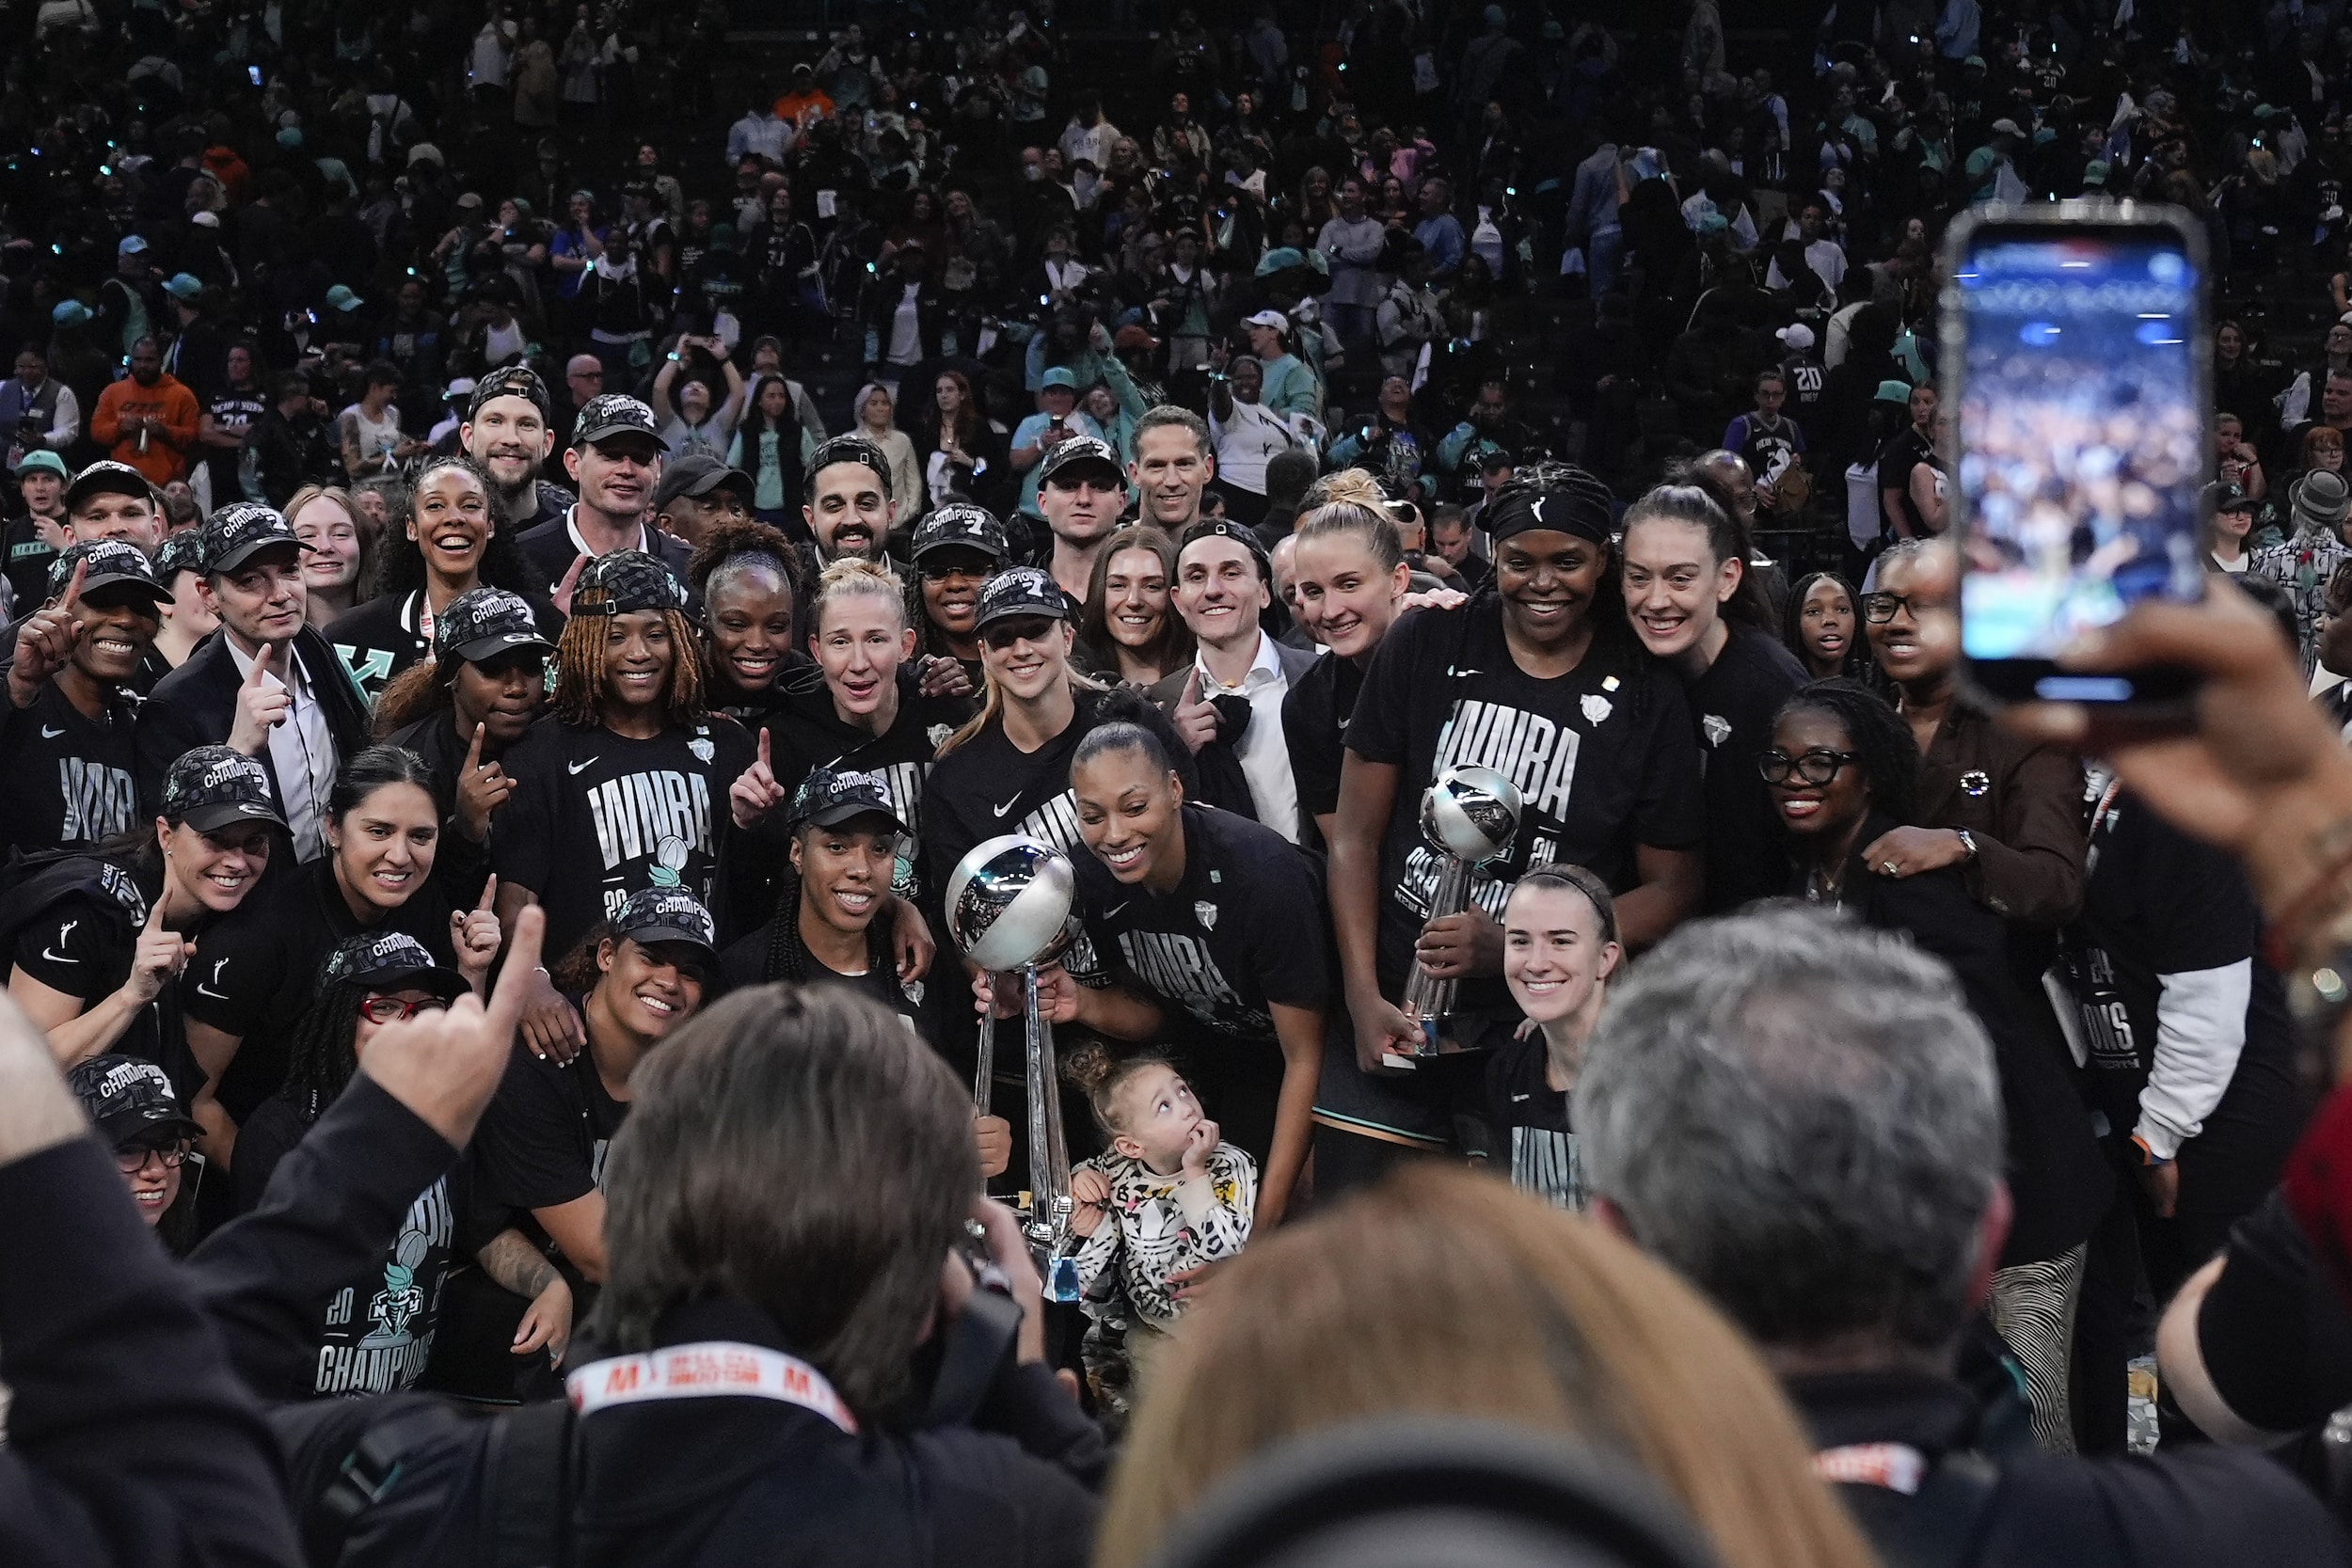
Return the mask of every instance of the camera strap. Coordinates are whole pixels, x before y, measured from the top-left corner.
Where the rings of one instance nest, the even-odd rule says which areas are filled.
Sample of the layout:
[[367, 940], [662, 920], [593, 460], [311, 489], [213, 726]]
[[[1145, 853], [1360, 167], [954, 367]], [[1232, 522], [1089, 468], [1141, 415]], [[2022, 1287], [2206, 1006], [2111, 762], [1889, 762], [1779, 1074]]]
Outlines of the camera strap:
[[565, 1381], [571, 1405], [583, 1417], [610, 1407], [687, 1398], [716, 1397], [761, 1398], [796, 1405], [822, 1416], [845, 1433], [856, 1434], [859, 1423], [823, 1374], [811, 1365], [782, 1352], [736, 1341], [711, 1340], [667, 1347], [653, 1352], [601, 1360], [574, 1370]]

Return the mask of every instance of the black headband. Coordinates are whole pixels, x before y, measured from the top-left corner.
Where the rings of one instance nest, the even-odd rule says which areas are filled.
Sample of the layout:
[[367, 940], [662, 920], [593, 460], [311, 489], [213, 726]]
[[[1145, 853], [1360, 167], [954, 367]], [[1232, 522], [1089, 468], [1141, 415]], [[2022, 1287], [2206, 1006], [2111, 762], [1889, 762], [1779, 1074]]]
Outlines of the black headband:
[[1497, 545], [1520, 532], [1546, 530], [1563, 532], [1605, 546], [1611, 542], [1613, 522], [1606, 507], [1595, 498], [1575, 490], [1541, 490], [1507, 491], [1481, 514], [1480, 522]]

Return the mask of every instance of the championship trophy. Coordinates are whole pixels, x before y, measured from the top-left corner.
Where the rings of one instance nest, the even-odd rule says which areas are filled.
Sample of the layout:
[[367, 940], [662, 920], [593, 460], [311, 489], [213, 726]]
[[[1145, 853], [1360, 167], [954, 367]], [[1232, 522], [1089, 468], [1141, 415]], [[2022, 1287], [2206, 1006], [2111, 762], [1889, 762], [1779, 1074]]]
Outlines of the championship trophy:
[[[1023, 979], [1031, 1200], [1023, 1227], [1035, 1252], [1047, 1300], [1073, 1302], [1079, 1293], [1071, 1227], [1070, 1172], [1052, 1028], [1040, 1005], [1040, 969], [1055, 960], [1075, 933], [1072, 913], [1075, 879], [1069, 858], [1040, 840], [1022, 834], [1009, 834], [982, 842], [963, 857], [947, 881], [945, 903], [950, 935], [970, 962], [992, 974], [1018, 973]], [[981, 1018], [974, 1093], [980, 1113], [990, 1110], [994, 1052], [993, 1006]]]
[[[1427, 918], [1433, 920], [1459, 912], [1467, 906], [1473, 874], [1480, 864], [1509, 855], [1523, 804], [1520, 791], [1504, 773], [1484, 766], [1455, 766], [1443, 770], [1422, 796], [1419, 819], [1424, 842], [1439, 856], [1439, 869]], [[1413, 1056], [1426, 1059], [1439, 1054], [1441, 1021], [1453, 1010], [1456, 986], [1454, 979], [1434, 979], [1425, 974], [1416, 957], [1405, 988], [1400, 1010], [1420, 1028], [1421, 1039]]]

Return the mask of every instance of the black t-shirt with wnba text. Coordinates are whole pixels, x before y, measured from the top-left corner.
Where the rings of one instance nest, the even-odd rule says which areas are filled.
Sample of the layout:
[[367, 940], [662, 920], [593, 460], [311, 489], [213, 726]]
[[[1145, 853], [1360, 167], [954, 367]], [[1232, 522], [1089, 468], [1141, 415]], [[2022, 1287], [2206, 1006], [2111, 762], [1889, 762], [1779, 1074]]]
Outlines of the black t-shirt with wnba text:
[[0, 854], [18, 846], [26, 851], [93, 847], [133, 827], [141, 817], [134, 754], [136, 698], [117, 692], [100, 721], [89, 720], [53, 681], [44, 683], [24, 709], [0, 701]]

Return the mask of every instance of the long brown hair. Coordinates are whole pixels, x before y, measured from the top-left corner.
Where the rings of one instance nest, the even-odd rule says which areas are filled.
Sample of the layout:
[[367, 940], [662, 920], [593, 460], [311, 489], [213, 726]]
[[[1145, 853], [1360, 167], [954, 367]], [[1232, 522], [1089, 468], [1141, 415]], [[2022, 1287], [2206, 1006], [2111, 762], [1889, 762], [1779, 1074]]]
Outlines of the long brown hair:
[[1187, 666], [1196, 655], [1195, 636], [1175, 609], [1171, 594], [1178, 578], [1178, 547], [1168, 532], [1150, 523], [1137, 523], [1117, 530], [1109, 535], [1092, 568], [1077, 641], [1093, 656], [1109, 660], [1113, 676], [1118, 673], [1119, 643], [1109, 631], [1105, 584], [1113, 557], [1135, 548], [1152, 552], [1161, 562], [1171, 596], [1163, 615], [1163, 625], [1146, 654], [1164, 675]]
[[1285, 1437], [1389, 1413], [1495, 1418], [1602, 1446], [1639, 1465], [1686, 1508], [1726, 1568], [1865, 1568], [1875, 1560], [1853, 1524], [1811, 1469], [1812, 1449], [1773, 1377], [1728, 1323], [1677, 1276], [1598, 1226], [1491, 1180], [1431, 1164], [1414, 1167], [1251, 1245], [1192, 1312], [1146, 1386], [1098, 1538], [1097, 1568], [1136, 1568], [1211, 1487]]

